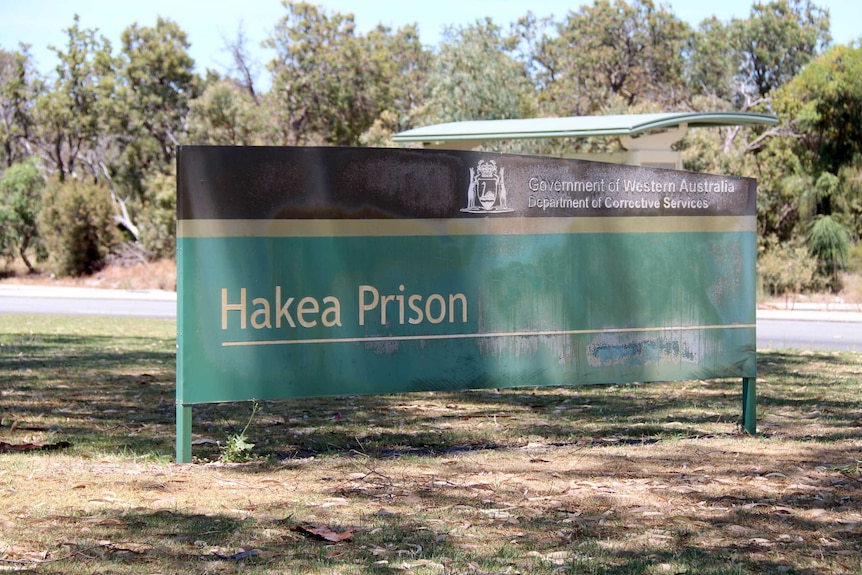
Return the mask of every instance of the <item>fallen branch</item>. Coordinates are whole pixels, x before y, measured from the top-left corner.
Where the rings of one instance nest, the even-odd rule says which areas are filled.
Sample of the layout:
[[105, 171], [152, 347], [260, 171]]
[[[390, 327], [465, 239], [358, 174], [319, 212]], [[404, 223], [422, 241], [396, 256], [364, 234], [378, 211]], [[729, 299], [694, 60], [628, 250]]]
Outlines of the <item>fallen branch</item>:
[[12, 452], [35, 451], [50, 451], [68, 448], [73, 445], [69, 442], [64, 441], [52, 444], [34, 444], [30, 443], [26, 444], [12, 444], [4, 442], [0, 442], [0, 452]]

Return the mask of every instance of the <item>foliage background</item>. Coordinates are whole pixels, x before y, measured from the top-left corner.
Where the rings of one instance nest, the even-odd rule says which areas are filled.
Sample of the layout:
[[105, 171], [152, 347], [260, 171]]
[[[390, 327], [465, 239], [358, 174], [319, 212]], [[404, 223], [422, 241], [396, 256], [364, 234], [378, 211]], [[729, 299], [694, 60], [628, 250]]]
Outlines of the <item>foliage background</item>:
[[[761, 283], [771, 292], [823, 288], [840, 290], [843, 270], [862, 267], [857, 246], [862, 230], [862, 49], [857, 45], [831, 45], [828, 10], [809, 0], [777, 0], [753, 3], [748, 17], [722, 21], [712, 17], [693, 27], [677, 17], [669, 6], [646, 0], [594, 0], [557, 19], [539, 18], [529, 11], [515, 22], [494, 22], [490, 17], [447, 29], [436, 47], [420, 43], [418, 25], [358, 31], [352, 14], [332, 12], [314, 4], [284, 0], [284, 11], [264, 43], [276, 53], [270, 62], [254, 61], [242, 29], [224, 44], [233, 61], [229, 69], [198, 71], [189, 53], [191, 39], [175, 22], [160, 17], [153, 26], [130, 24], [117, 47], [75, 18], [65, 30], [65, 44], [52, 48], [57, 61], [53, 74], [39, 75], [26, 45], [0, 50], [0, 252], [9, 261], [21, 257], [30, 270], [42, 265], [57, 273], [86, 274], [117, 253], [134, 260], [173, 257], [176, 147], [181, 144], [393, 146], [392, 133], [443, 121], [674, 111], [753, 111], [774, 114], [781, 120], [777, 127], [692, 129], [681, 143], [686, 169], [755, 177], [759, 181], [758, 218], [763, 264], [792, 255], [800, 272], [787, 280], [766, 264]], [[57, 201], [73, 192], [55, 190], [83, 185], [108, 205], [115, 233], [90, 230], [105, 245], [92, 253], [93, 261], [69, 267], [72, 247], [56, 238], [58, 211], [73, 219], [72, 203]], [[616, 150], [620, 144], [615, 138], [502, 141], [492, 145], [498, 151], [562, 155]], [[21, 177], [21, 165], [30, 166], [29, 179]]]

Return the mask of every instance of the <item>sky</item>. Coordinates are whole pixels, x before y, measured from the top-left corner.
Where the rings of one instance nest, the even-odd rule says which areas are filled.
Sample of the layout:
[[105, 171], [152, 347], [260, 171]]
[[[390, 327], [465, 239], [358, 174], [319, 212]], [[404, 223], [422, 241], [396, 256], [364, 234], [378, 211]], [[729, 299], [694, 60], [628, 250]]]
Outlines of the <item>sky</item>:
[[[78, 14], [82, 28], [94, 28], [111, 41], [115, 52], [119, 49], [121, 31], [134, 23], [143, 26], [154, 26], [159, 16], [174, 20], [187, 34], [191, 44], [190, 53], [196, 63], [196, 71], [203, 74], [207, 68], [226, 73], [232, 61], [224, 48], [226, 41], [236, 39], [238, 30], [242, 28], [256, 59], [263, 65], [273, 57], [272, 52], [259, 46], [287, 11], [279, 0], [0, 0], [0, 49], [15, 50], [21, 42], [29, 44], [39, 70], [46, 74], [52, 71], [57, 62], [55, 54], [48, 49], [49, 44], [63, 48], [65, 40], [63, 30], [72, 24], [74, 15]], [[359, 31], [366, 31], [381, 23], [394, 28], [417, 22], [423, 44], [433, 46], [438, 44], [444, 25], [466, 25], [486, 16], [505, 27], [530, 10], [539, 17], [552, 15], [558, 20], [583, 4], [592, 4], [592, 0], [540, 0], [536, 2], [512, 0], [310, 0], [331, 12], [353, 13]], [[702, 0], [674, 0], [661, 2], [669, 6], [675, 15], [695, 26], [704, 19], [714, 15], [723, 21], [748, 17], [753, 0], [724, 0], [717, 2]], [[858, 0], [814, 0], [816, 5], [830, 9], [833, 43], [846, 44], [861, 37], [862, 3]]]

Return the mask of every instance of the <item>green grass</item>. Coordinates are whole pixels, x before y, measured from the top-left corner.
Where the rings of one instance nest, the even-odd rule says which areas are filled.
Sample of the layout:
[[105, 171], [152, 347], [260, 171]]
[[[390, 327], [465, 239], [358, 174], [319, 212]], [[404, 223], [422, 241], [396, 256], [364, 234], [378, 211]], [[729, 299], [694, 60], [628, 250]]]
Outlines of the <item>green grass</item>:
[[[54, 452], [0, 453], [0, 567], [39, 573], [404, 573], [593, 573], [610, 575], [668, 573], [743, 574], [861, 573], [862, 533], [861, 355], [764, 351], [758, 355], [758, 437], [747, 436], [737, 425], [741, 407], [741, 384], [733, 380], [302, 399], [260, 403], [253, 416], [251, 403], [194, 406], [193, 438], [214, 441], [194, 446], [195, 465], [174, 465], [175, 322], [160, 320], [5, 315], [0, 317], [0, 441], [17, 444], [68, 441], [72, 447]], [[222, 462], [220, 443], [245, 430], [254, 460], [239, 465]], [[297, 528], [303, 525], [323, 526], [352, 536], [338, 543], [316, 540]], [[251, 548], [257, 555], [224, 559]]]

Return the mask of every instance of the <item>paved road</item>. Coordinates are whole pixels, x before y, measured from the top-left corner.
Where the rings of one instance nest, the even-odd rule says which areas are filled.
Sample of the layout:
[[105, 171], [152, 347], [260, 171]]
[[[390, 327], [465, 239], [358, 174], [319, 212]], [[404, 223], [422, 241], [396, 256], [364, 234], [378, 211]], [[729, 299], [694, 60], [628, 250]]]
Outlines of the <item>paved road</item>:
[[[176, 318], [176, 293], [154, 290], [133, 291], [125, 290], [106, 290], [82, 288], [57, 288], [0, 284], [0, 313], [39, 313], [169, 318]], [[824, 310], [814, 307], [799, 306], [793, 310], [757, 310], [757, 349], [808, 349], [818, 351], [845, 351], [862, 352], [862, 311], [851, 308]]]
[[757, 349], [792, 349], [822, 351], [839, 351], [862, 352], [862, 323], [823, 322], [811, 321], [794, 322], [788, 321], [758, 320], [757, 343]]
[[849, 307], [830, 310], [808, 306], [790, 310], [757, 310], [757, 349], [794, 349], [820, 351], [848, 351], [862, 353], [862, 312]]
[[37, 286], [7, 285], [0, 284], [0, 313], [35, 313], [81, 315], [99, 315], [166, 318], [176, 318], [176, 293], [156, 290], [117, 290], [82, 288], [58, 288]]

